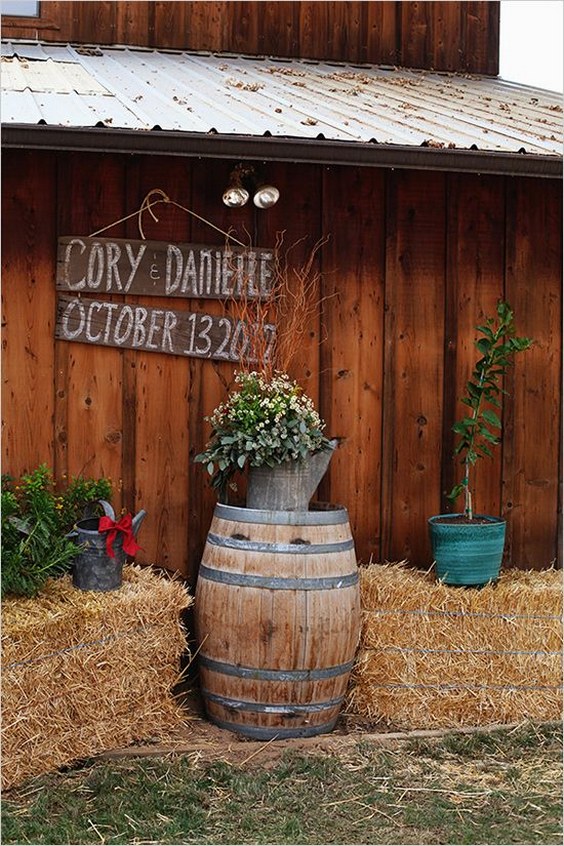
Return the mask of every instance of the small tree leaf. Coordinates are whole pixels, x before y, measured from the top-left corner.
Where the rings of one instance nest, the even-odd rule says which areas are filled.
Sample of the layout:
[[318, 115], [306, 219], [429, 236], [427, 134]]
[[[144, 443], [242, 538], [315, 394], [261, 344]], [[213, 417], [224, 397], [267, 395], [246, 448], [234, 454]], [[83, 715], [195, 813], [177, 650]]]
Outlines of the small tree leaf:
[[459, 421], [452, 425], [452, 431], [453, 431], [458, 434], [465, 435], [467, 432], [468, 428], [464, 422], [463, 421]]
[[484, 325], [479, 325], [475, 327], [475, 328], [491, 340], [493, 340], [494, 336], [490, 326]]
[[464, 485], [458, 484], [454, 486], [449, 494], [447, 494], [447, 499], [453, 501], [457, 499], [464, 491]]
[[502, 425], [500, 420], [496, 413], [490, 409], [485, 409], [482, 414], [482, 417], [491, 425], [501, 430]]
[[484, 438], [491, 443], [495, 445], [496, 445], [500, 442], [498, 437], [491, 433], [487, 430], [483, 429], [485, 430], [481, 430], [481, 434], [483, 438]]

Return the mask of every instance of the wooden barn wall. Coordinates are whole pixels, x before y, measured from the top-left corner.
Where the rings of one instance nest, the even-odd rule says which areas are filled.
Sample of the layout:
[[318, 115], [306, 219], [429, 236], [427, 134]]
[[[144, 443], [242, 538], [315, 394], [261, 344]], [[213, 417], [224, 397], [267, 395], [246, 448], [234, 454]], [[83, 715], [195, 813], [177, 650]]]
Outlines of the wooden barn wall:
[[236, 52], [245, 54], [301, 57], [358, 63], [363, 62], [440, 70], [456, 70], [494, 75], [498, 74], [499, 2], [129, 2], [50, 2], [43, 0], [40, 21], [3, 17], [3, 37], [12, 38], [38, 37], [42, 39], [78, 43], [125, 44], [163, 48]]
[[[142, 530], [140, 561], [180, 570], [193, 581], [216, 501], [202, 466], [192, 463], [209, 434], [204, 418], [223, 399], [234, 370], [228, 363], [54, 341], [56, 244], [59, 235], [87, 235], [137, 209], [148, 191], [157, 187], [223, 229], [252, 232], [256, 245], [270, 246], [283, 229], [287, 246], [307, 236], [295, 249], [296, 261], [323, 234], [331, 237], [318, 256], [322, 273], [323, 312], [312, 320], [294, 366], [294, 374], [319, 404], [330, 435], [344, 438], [320, 490], [320, 499], [346, 504], [361, 562], [406, 559], [423, 568], [431, 564], [426, 518], [447, 508], [444, 495], [456, 476], [451, 425], [464, 409], [457, 401], [475, 358], [474, 327], [502, 295], [515, 307], [519, 331], [535, 339], [535, 347], [518, 358], [506, 385], [512, 397], [504, 413], [505, 439], [494, 459], [479, 466], [476, 510], [508, 517], [507, 561], [522, 568], [549, 566], [557, 557], [560, 515], [562, 224], [560, 181], [365, 168], [270, 164], [267, 175], [282, 190], [279, 204], [267, 211], [226, 209], [220, 199], [232, 162], [171, 158], [4, 150], [3, 163], [3, 471], [17, 475], [47, 461], [57, 476], [110, 476], [116, 485], [115, 506], [149, 511]], [[161, 206], [157, 223], [145, 214], [145, 235], [156, 240], [222, 244], [222, 236], [198, 219], [170, 206]], [[115, 226], [108, 235], [139, 238], [136, 218]], [[190, 301], [174, 307], [203, 311], [222, 308], [218, 301]]]

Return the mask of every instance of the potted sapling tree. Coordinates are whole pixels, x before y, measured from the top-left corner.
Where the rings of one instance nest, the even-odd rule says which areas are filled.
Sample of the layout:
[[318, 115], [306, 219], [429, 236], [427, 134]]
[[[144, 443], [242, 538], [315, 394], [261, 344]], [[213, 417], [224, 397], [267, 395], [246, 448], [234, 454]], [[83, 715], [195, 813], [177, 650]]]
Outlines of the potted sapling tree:
[[513, 311], [507, 302], [499, 301], [495, 318], [488, 317], [484, 324], [476, 327], [481, 336], [473, 342], [481, 355], [466, 386], [466, 394], [460, 401], [470, 409], [467, 414], [453, 425], [453, 431], [459, 436], [454, 453], [462, 458], [463, 476], [447, 497], [453, 502], [463, 496], [464, 508], [462, 513], [442, 514], [428, 518], [429, 530], [437, 578], [449, 585], [482, 586], [498, 578], [504, 549], [506, 524], [504, 518], [474, 513], [473, 469], [479, 459], [492, 456], [492, 447], [501, 443], [502, 424], [498, 411], [501, 407], [500, 396], [505, 393], [500, 384], [515, 354], [529, 348], [532, 342], [529, 338], [516, 336]]

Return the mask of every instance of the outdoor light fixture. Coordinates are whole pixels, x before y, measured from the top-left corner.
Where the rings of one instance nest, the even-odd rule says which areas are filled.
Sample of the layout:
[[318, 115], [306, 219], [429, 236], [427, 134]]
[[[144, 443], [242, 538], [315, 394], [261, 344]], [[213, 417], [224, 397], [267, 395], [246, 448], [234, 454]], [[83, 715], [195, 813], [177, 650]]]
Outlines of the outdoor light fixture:
[[253, 197], [253, 201], [256, 207], [264, 209], [272, 207], [278, 201], [280, 194], [279, 190], [275, 186], [263, 184], [258, 187], [255, 192]]
[[247, 166], [240, 164], [231, 172], [229, 179], [229, 184], [224, 192], [222, 197], [224, 204], [230, 207], [241, 207], [246, 204], [250, 196], [249, 192], [243, 185], [243, 179], [247, 178], [249, 169]]
[[276, 187], [259, 180], [253, 166], [247, 164], [239, 163], [232, 171], [229, 177], [229, 183], [222, 197], [224, 204], [232, 208], [244, 206], [248, 201], [252, 191], [254, 206], [263, 209], [270, 208], [279, 200], [280, 192]]

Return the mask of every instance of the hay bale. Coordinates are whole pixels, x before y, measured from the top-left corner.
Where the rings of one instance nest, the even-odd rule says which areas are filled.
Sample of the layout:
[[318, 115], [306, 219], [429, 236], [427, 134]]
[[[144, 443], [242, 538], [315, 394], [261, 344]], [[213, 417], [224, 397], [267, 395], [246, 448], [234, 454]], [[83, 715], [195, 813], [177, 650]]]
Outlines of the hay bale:
[[360, 570], [362, 617], [361, 641], [352, 675], [345, 710], [351, 714], [384, 721], [401, 729], [455, 727], [520, 721], [526, 719], [559, 720], [562, 712], [562, 574], [557, 571], [503, 571], [497, 584], [478, 589], [463, 589], [438, 583], [432, 575], [408, 568], [403, 564], [370, 565]]
[[181, 654], [186, 650], [186, 638], [180, 620], [180, 611], [190, 606], [193, 600], [179, 581], [159, 577], [152, 569], [126, 566], [123, 573], [123, 584], [119, 590], [105, 593], [83, 592], [72, 587], [71, 576], [49, 581], [41, 594], [33, 599], [13, 598], [2, 603], [2, 790], [28, 778], [112, 748], [163, 735], [184, 724], [187, 718], [170, 693], [179, 676]]

